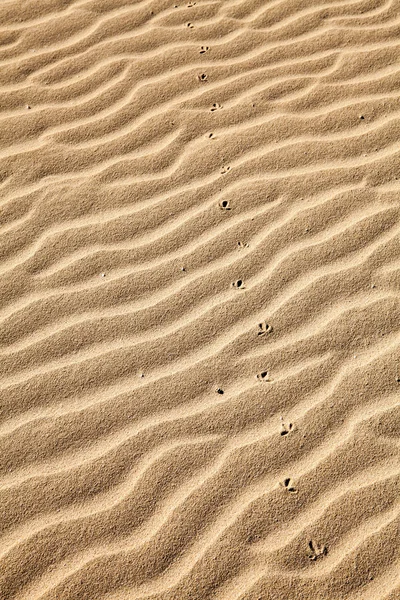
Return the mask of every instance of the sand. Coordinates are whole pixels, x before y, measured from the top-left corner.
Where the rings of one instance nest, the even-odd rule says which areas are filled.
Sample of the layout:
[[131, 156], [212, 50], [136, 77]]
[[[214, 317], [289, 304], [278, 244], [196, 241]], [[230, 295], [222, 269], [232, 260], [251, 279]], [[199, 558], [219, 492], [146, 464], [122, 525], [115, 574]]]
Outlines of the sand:
[[2, 0], [0, 7], [0, 273], [0, 600], [400, 600], [400, 0], [40, 0]]

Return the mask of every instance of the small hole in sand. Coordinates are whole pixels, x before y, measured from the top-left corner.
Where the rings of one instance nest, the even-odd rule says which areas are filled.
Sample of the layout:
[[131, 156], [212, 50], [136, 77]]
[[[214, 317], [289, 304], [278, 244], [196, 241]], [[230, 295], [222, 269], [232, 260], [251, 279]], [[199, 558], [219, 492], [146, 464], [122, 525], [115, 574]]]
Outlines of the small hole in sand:
[[224, 393], [224, 390], [218, 387], [217, 389], [216, 387], [216, 393], [220, 394], [221, 395], [225, 394]]

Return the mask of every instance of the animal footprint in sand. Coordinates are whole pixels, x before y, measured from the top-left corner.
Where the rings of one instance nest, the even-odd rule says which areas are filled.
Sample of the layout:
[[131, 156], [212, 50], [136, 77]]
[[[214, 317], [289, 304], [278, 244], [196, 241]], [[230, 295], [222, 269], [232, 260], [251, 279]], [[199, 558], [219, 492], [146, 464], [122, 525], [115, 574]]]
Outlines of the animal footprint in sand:
[[207, 46], [201, 46], [200, 52], [198, 53], [202, 54], [206, 53], [210, 48]]
[[265, 321], [262, 322], [258, 324], [258, 335], [261, 336], [271, 333], [273, 329], [272, 326]]
[[228, 200], [222, 200], [219, 204], [220, 209], [223, 210], [231, 210], [231, 208]]
[[244, 281], [240, 279], [231, 284], [232, 286], [233, 287], [237, 289], [243, 289], [245, 288]]
[[249, 244], [248, 243], [244, 243], [240, 241], [237, 244], [239, 250], [244, 249], [249, 247]]
[[194, 26], [190, 21], [188, 24], [187, 22], [187, 27], [190, 28], [194, 28]]
[[213, 112], [222, 108], [222, 104], [221, 106], [219, 103], [215, 103], [212, 105], [211, 112]]
[[224, 165], [221, 170], [221, 174], [224, 174], [230, 171], [231, 167], [229, 166], [225, 167]]
[[189, 2], [187, 6], [188, 7], [192, 7], [196, 5], [196, 2]]
[[198, 75], [198, 78], [201, 83], [202, 82], [207, 82], [208, 80], [208, 78], [206, 74], [204, 73], [200, 75]]
[[320, 558], [326, 555], [327, 554], [327, 550], [326, 546], [317, 544], [317, 543], [312, 540], [308, 542], [308, 547], [309, 545], [310, 552], [308, 556], [310, 560], [315, 561]]
[[280, 482], [280, 486], [284, 488], [287, 491], [292, 494], [296, 494], [298, 493], [296, 488], [293, 485], [290, 478], [285, 478], [283, 482]]
[[287, 435], [292, 431], [293, 427], [292, 423], [290, 423], [286, 426], [283, 422], [281, 425], [281, 429], [280, 434], [281, 436], [285, 436]]
[[260, 381], [265, 382], [270, 381], [269, 371], [262, 371], [256, 375], [256, 378]]

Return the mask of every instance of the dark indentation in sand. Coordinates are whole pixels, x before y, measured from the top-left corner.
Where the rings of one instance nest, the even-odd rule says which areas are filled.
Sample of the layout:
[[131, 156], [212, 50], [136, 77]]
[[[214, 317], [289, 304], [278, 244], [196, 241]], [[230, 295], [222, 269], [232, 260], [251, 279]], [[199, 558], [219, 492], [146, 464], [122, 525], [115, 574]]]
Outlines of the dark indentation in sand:
[[265, 370], [257, 374], [256, 376], [259, 381], [269, 381], [269, 372]]
[[283, 482], [283, 483], [280, 484], [285, 490], [292, 494], [297, 494], [297, 489], [296, 489], [291, 481], [291, 478], [285, 478]]
[[321, 545], [323, 544], [320, 545], [312, 540], [311, 539], [308, 543], [308, 544], [310, 551], [309, 555], [308, 555], [310, 560], [315, 561], [320, 558], [326, 555], [328, 551], [326, 547], [327, 546]]
[[290, 423], [286, 426], [283, 422], [281, 425], [281, 430], [280, 434], [281, 436], [285, 436], [289, 434], [293, 427], [292, 423]]
[[264, 322], [259, 323], [258, 328], [258, 335], [261, 336], [272, 333], [273, 329], [272, 325], [266, 322], [266, 321], [262, 321]]
[[223, 210], [231, 210], [230, 204], [228, 200], [223, 200], [219, 203], [219, 207]]
[[241, 279], [239, 279], [231, 284], [235, 288], [240, 289], [244, 289], [244, 281]]

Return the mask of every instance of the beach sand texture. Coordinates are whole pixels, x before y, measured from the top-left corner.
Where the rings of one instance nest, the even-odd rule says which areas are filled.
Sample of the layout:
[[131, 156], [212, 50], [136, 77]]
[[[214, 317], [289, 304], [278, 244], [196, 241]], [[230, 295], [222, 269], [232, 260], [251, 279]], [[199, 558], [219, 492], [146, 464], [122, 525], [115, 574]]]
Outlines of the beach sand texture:
[[400, 0], [61, 0], [2, 0], [0, 7], [0, 370], [0, 600], [400, 600]]

